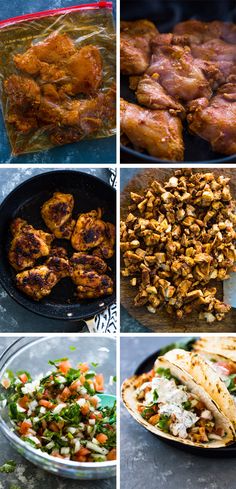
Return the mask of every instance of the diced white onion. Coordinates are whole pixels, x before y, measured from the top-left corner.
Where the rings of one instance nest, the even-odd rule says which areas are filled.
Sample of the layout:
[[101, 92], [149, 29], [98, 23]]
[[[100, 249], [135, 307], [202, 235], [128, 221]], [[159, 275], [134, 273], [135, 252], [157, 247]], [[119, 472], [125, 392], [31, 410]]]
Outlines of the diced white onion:
[[69, 427], [67, 430], [68, 432], [72, 434], [72, 435], [76, 433], [77, 429], [78, 428], [73, 427]]
[[66, 405], [65, 403], [61, 403], [57, 405], [53, 410], [53, 414], [57, 414], [61, 412], [64, 407], [65, 409]]
[[80, 450], [81, 444], [79, 439], [76, 439], [75, 441], [74, 450], [75, 454], [76, 453]]
[[86, 400], [83, 398], [79, 399], [75, 402], [81, 407], [82, 407], [86, 404]]
[[94, 424], [95, 426], [95, 419], [89, 419], [89, 424], [93, 426]]
[[62, 447], [60, 451], [62, 455], [68, 455], [70, 452], [70, 448], [68, 447]]
[[91, 450], [101, 454], [104, 455], [106, 455], [108, 452], [108, 450], [99, 446], [97, 446], [97, 445], [93, 443], [88, 441], [86, 444], [86, 447]]

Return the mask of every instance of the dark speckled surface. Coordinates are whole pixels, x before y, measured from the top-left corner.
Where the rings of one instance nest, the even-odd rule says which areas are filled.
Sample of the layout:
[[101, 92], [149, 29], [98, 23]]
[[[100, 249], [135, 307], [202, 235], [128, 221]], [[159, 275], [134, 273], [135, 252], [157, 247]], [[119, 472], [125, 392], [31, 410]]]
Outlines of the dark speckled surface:
[[[44, 152], [21, 155], [14, 157], [11, 155], [11, 151], [4, 125], [1, 110], [0, 112], [0, 163], [26, 163], [30, 164], [51, 163], [105, 163], [113, 164], [116, 160], [116, 140], [115, 136], [108, 138], [98, 140], [82, 141], [78, 143], [70, 144], [65, 146], [54, 148]], [[57, 9], [63, 7], [82, 4], [83, 3], [89, 3], [89, 0], [38, 0], [34, 2], [30, 0], [15, 0], [9, 1], [2, 0], [0, 3], [0, 20], [2, 20], [16, 16], [51, 9]], [[114, 10], [114, 14], [116, 2], [113, 0]]]
[[[128, 489], [218, 489], [235, 488], [235, 460], [223, 458], [207, 458], [189, 453], [170, 446], [163, 442], [139, 425], [130, 415], [122, 404], [121, 411], [121, 489]], [[133, 374], [137, 367], [146, 357], [167, 344], [180, 339], [173, 337], [132, 337], [122, 337], [121, 342], [121, 381]]]
[[[77, 321], [64, 321], [48, 319], [37, 315], [25, 309], [14, 301], [10, 297], [0, 285], [0, 332], [77, 332], [81, 323]], [[51, 171], [51, 168], [45, 169], [37, 169], [31, 168], [25, 169], [5, 168], [1, 168], [0, 173], [0, 203], [17, 185], [33, 176], [47, 171]], [[107, 182], [109, 182], [110, 173], [108, 169], [82, 169], [82, 171], [92, 174], [102, 179]]]
[[[116, 489], [116, 482], [115, 478], [101, 480], [99, 481], [77, 481], [69, 479], [57, 477], [42, 470], [36, 467], [19, 455], [9, 444], [5, 438], [0, 432], [0, 466], [8, 460], [13, 460], [17, 463], [15, 472], [8, 474], [4, 473], [0, 473], [0, 489], [13, 489], [12, 485], [16, 485], [14, 489], [82, 489]], [[9, 345], [17, 338], [1, 337], [0, 346], [0, 355], [8, 345]]]

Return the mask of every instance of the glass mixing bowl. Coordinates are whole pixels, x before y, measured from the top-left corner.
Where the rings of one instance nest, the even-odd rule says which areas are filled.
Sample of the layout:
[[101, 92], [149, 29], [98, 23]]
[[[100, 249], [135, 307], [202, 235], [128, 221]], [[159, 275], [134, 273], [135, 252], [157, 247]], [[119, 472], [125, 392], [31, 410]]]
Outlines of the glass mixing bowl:
[[[34, 376], [47, 373], [50, 369], [47, 361], [59, 358], [68, 357], [75, 366], [78, 362], [99, 363], [98, 372], [104, 374], [105, 382], [105, 387], [104, 392], [110, 394], [116, 395], [116, 384], [110, 385], [110, 376], [116, 376], [116, 342], [114, 338], [102, 336], [81, 335], [76, 337], [72, 336], [61, 337], [57, 336], [37, 337], [23, 337], [14, 341], [3, 353], [0, 358], [0, 380], [8, 368], [14, 372], [21, 370], [27, 370]], [[75, 479], [98, 479], [112, 477], [116, 475], [116, 461], [96, 462], [87, 463], [77, 462], [56, 458], [43, 453], [21, 440], [14, 431], [12, 423], [9, 417], [7, 408], [0, 408], [0, 429], [13, 447], [23, 456], [28, 460], [43, 469], [58, 475]], [[76, 347], [76, 350], [71, 351], [71, 346]]]

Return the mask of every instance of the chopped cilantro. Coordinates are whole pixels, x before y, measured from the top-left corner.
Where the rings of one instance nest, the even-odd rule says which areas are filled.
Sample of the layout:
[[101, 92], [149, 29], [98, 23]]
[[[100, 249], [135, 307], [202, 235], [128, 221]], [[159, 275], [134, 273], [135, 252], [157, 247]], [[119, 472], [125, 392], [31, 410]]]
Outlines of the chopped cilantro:
[[156, 370], [156, 372], [157, 374], [163, 377], [164, 377], [169, 380], [174, 377], [172, 375], [172, 373], [171, 375], [170, 369], [166, 368], [168, 369], [164, 368], [161, 367]]
[[92, 363], [91, 361], [91, 365], [95, 368], [100, 364], [93, 362]]
[[169, 432], [169, 421], [170, 417], [166, 415], [162, 414], [160, 417], [159, 421], [158, 421], [157, 425], [161, 430], [165, 432]]
[[16, 462], [12, 460], [9, 460], [5, 462], [0, 468], [0, 472], [3, 473], [11, 473], [15, 471], [16, 466]]
[[154, 403], [156, 403], [158, 399], [159, 396], [156, 388], [153, 393], [153, 399]]
[[75, 351], [76, 349], [76, 347], [75, 346], [71, 346], [68, 348], [72, 351]]
[[187, 401], [182, 403], [183, 408], [186, 410], [192, 409], [191, 408], [191, 402], [192, 401], [188, 400]]

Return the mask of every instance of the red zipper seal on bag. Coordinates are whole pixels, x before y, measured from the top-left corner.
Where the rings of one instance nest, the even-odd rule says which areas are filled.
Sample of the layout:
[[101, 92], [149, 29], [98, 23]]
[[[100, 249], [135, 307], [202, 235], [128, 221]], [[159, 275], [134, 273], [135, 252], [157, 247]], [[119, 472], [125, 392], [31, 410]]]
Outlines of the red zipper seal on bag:
[[15, 17], [0, 21], [0, 28], [13, 24], [27, 20], [31, 20], [39, 18], [52, 16], [65, 13], [68, 13], [79, 10], [98, 10], [103, 8], [112, 9], [112, 2], [108, 1], [101, 1], [94, 3], [84, 4], [70, 7], [66, 7], [58, 9], [51, 10], [33, 13]]

